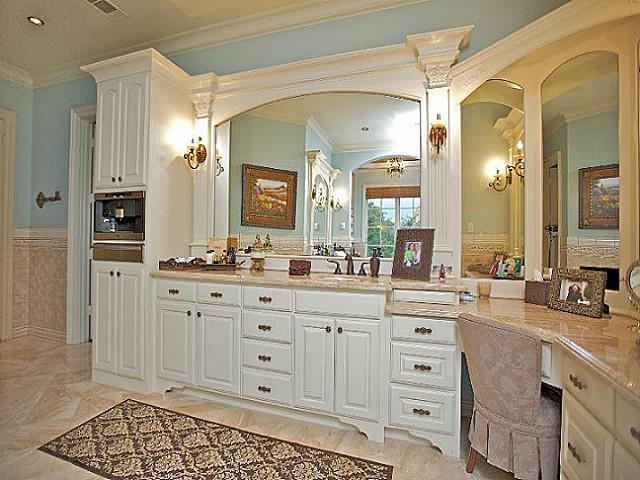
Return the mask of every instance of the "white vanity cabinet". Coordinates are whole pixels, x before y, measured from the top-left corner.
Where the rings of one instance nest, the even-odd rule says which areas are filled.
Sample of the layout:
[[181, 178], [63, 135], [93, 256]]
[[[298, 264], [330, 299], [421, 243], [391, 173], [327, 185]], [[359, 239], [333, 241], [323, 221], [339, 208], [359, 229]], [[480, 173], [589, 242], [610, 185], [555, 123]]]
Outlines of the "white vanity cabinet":
[[145, 185], [145, 175], [149, 121], [148, 115], [149, 107], [149, 72], [143, 72], [97, 83], [97, 116], [96, 143], [94, 163], [94, 183], [95, 191], [116, 191], [120, 188], [141, 187]]
[[143, 340], [144, 318], [144, 265], [116, 262], [95, 262], [93, 264], [93, 271], [92, 297], [94, 344], [93, 365], [95, 370], [139, 380], [144, 379], [144, 344]]
[[195, 303], [162, 301], [156, 305], [157, 357], [157, 376], [166, 380], [173, 380], [185, 384], [195, 384], [194, 367], [195, 346], [194, 341], [194, 311], [196, 307]]

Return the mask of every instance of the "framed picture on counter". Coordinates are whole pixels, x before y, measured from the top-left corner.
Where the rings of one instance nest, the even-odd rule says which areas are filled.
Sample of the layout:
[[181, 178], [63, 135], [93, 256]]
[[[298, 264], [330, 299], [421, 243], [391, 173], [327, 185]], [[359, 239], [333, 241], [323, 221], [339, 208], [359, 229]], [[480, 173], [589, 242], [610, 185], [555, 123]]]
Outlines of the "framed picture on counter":
[[579, 229], [619, 229], [620, 188], [619, 165], [613, 165], [601, 166], [579, 169], [579, 180], [580, 184], [579, 191]]
[[598, 318], [602, 317], [604, 303], [606, 276], [605, 272], [597, 271], [554, 269], [548, 296], [548, 304], [549, 308], [565, 311], [571, 313]]
[[397, 278], [427, 281], [431, 280], [431, 273], [434, 242], [434, 229], [398, 229], [396, 235], [396, 240], [393, 267], [392, 268], [392, 277]]
[[297, 172], [283, 170], [267, 167], [242, 164], [242, 207], [241, 224], [245, 226], [253, 226], [294, 230], [295, 226], [297, 182]]

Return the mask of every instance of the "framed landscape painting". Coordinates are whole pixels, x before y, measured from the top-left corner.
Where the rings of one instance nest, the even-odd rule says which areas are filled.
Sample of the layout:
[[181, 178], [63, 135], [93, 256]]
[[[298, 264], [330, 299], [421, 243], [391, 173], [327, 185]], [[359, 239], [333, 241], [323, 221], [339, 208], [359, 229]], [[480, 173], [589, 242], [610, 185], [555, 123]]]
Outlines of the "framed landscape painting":
[[297, 178], [297, 172], [276, 169], [267, 167], [243, 164], [242, 169], [242, 209], [241, 224], [245, 226], [254, 226], [295, 230]]
[[620, 202], [619, 177], [619, 165], [608, 165], [579, 169], [579, 176], [580, 185], [579, 190], [579, 229], [619, 229], [619, 206]]

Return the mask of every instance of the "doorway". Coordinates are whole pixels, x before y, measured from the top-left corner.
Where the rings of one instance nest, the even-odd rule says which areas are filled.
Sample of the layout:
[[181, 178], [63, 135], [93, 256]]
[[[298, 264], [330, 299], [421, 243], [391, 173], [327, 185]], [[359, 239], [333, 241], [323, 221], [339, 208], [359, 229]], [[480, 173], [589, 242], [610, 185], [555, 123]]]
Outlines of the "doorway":
[[0, 108], [0, 341], [11, 338], [12, 320], [12, 245], [12, 241], [14, 190], [15, 134], [16, 117], [14, 112]]
[[561, 247], [560, 243], [562, 228], [562, 185], [561, 162], [561, 152], [558, 151], [553, 153], [550, 159], [545, 159], [544, 164], [543, 189], [543, 204], [544, 242], [543, 240], [544, 252], [543, 265], [547, 268], [556, 268], [561, 266]]

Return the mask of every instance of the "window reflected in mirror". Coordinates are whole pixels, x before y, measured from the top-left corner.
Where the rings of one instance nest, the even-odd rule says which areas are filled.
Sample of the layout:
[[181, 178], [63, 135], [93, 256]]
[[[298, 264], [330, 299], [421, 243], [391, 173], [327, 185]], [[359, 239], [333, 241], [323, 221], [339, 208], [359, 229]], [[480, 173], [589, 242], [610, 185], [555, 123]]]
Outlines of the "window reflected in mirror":
[[618, 125], [619, 121], [618, 68], [618, 55], [608, 52], [593, 52], [573, 58], [556, 69], [542, 84], [543, 120], [544, 175], [543, 185], [544, 267], [555, 268], [595, 269], [607, 272], [607, 288], [617, 290], [619, 286], [619, 172]]
[[522, 279], [524, 275], [525, 254], [524, 237], [524, 172], [526, 168], [524, 146], [523, 90], [519, 85], [501, 80], [489, 80], [470, 95], [462, 104], [461, 114], [462, 140], [462, 276], [473, 278], [489, 278]]

